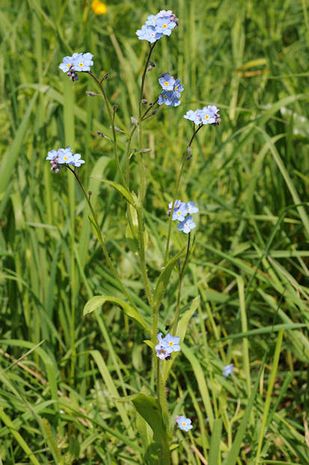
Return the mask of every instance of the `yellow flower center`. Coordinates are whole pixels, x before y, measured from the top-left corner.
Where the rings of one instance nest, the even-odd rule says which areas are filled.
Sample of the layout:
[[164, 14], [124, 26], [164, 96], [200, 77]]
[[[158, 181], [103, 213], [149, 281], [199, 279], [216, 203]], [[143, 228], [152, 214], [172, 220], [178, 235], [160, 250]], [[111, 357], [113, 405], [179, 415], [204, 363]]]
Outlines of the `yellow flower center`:
[[184, 420], [182, 423], [182, 426], [186, 426], [186, 422]]
[[84, 66], [84, 63], [79, 63], [79, 66], [82, 67]]
[[174, 343], [171, 341], [167, 344], [169, 344], [169, 346], [173, 346]]
[[204, 119], [208, 120], [209, 119], [209, 115], [207, 113], [204, 117]]
[[163, 24], [162, 27], [163, 28], [167, 28], [167, 24]]
[[169, 84], [168, 80], [167, 82], [166, 80], [164, 83], [164, 86], [168, 86]]

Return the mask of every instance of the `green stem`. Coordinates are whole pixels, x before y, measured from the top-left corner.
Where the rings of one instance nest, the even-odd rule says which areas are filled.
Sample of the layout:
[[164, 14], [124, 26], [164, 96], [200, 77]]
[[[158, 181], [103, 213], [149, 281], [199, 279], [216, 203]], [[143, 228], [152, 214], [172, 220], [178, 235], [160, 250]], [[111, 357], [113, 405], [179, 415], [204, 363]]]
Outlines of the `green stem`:
[[179, 193], [179, 189], [185, 163], [187, 161], [191, 146], [194, 140], [194, 139], [199, 131], [203, 126], [202, 124], [198, 126], [198, 127], [193, 133], [193, 134], [182, 157], [181, 164], [176, 181], [176, 188], [175, 197], [172, 203], [172, 206], [169, 218], [168, 229], [167, 241], [166, 246], [164, 258], [164, 266], [166, 266], [168, 259], [169, 255], [170, 241], [171, 237], [172, 219], [173, 214], [174, 210], [175, 202], [177, 198]]
[[142, 104], [144, 89], [146, 75], [150, 60], [152, 53], [157, 42], [153, 42], [155, 43], [151, 44], [143, 72], [141, 84], [140, 94], [139, 103], [139, 121], [141, 121], [142, 117]]
[[177, 333], [178, 324], [180, 315], [180, 307], [181, 297], [182, 285], [185, 271], [189, 258], [190, 251], [191, 237], [191, 233], [189, 233], [188, 236], [186, 255], [182, 266], [180, 271], [179, 278], [179, 282], [177, 298], [175, 314], [174, 321], [173, 321], [171, 333], [174, 335]]

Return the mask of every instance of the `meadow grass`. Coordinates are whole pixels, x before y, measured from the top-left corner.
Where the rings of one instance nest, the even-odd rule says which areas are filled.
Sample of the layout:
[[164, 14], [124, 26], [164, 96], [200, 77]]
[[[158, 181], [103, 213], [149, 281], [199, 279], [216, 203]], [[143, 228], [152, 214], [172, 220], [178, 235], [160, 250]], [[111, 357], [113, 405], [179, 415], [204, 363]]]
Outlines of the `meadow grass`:
[[[234, 0], [172, 0], [155, 5], [149, 1], [109, 1], [107, 15], [95, 16], [86, 0], [2, 0], [0, 15], [1, 46], [0, 87], [1, 96], [0, 241], [1, 262], [0, 361], [0, 464], [91, 464], [145, 464], [144, 451], [151, 442], [152, 430], [132, 404], [133, 394], [152, 392], [151, 355], [144, 329], [128, 316], [127, 304], [138, 311], [134, 318], [152, 324], [136, 243], [128, 227], [127, 201], [110, 183], [121, 181], [111, 144], [112, 130], [100, 97], [86, 96], [86, 91], [97, 91], [93, 82], [83, 76], [74, 84], [57, 68], [63, 57], [76, 51], [92, 51], [97, 73], [110, 73], [106, 86], [111, 103], [118, 106], [115, 118], [120, 163], [125, 163], [125, 150], [132, 116], [137, 116], [140, 80], [147, 53], [147, 46], [134, 35], [149, 14], [164, 8], [172, 9], [181, 21], [173, 36], [158, 43], [153, 56], [156, 66], [147, 77], [145, 93], [150, 101], [159, 91], [157, 76], [167, 71], [181, 78], [185, 88], [180, 108], [163, 110], [143, 125], [145, 150], [139, 153], [137, 138], [131, 138], [131, 190], [137, 193], [141, 182], [139, 158], [144, 161], [145, 196], [142, 213], [145, 221], [144, 241], [150, 287], [154, 290], [163, 265], [168, 229], [167, 204], [174, 199], [176, 178], [183, 152], [191, 136], [191, 127], [183, 117], [185, 111], [214, 103], [221, 109], [222, 123], [217, 127], [204, 127], [194, 142], [192, 157], [186, 164], [178, 198], [197, 201], [201, 212], [183, 282], [179, 334], [184, 337], [181, 355], [164, 366], [171, 419], [184, 413], [193, 420], [192, 432], [173, 431], [172, 465], [290, 465], [307, 463], [309, 442], [308, 423], [309, 297], [308, 286], [308, 92], [309, 11], [306, 0]], [[89, 208], [71, 173], [52, 174], [45, 158], [48, 150], [69, 144], [87, 160], [79, 173], [90, 195], [109, 254], [128, 295], [110, 270], [89, 219]], [[174, 227], [170, 246], [176, 260], [163, 278], [160, 330], [172, 323], [176, 305], [178, 281], [177, 254], [187, 243]], [[83, 317], [84, 305], [95, 295], [111, 296], [100, 303], [102, 308]], [[236, 366], [233, 376], [224, 379], [221, 369], [230, 362]]]

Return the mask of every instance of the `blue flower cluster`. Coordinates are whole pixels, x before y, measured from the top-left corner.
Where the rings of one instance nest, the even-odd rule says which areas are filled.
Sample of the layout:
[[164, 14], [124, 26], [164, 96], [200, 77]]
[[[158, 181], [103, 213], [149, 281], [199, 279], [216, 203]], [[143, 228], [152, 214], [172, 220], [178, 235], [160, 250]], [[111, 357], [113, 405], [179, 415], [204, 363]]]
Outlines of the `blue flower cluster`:
[[180, 105], [180, 101], [181, 93], [184, 89], [179, 79], [176, 79], [172, 76], [167, 73], [165, 73], [159, 78], [159, 82], [163, 90], [162, 91], [158, 99], [158, 104], [160, 105], [164, 104], [170, 106], [176, 107], [176, 106]]
[[77, 72], [89, 72], [93, 63], [93, 59], [92, 61], [93, 55], [89, 53], [75, 53], [71, 56], [64, 57], [62, 62], [58, 67], [65, 73], [75, 82], [78, 78]]
[[150, 43], [154, 43], [158, 40], [165, 35], [170, 36], [173, 30], [178, 24], [178, 20], [171, 10], [162, 10], [157, 14], [148, 16], [146, 21], [142, 28], [136, 31], [137, 37], [141, 40], [145, 40]]
[[186, 203], [179, 200], [174, 201], [174, 210], [173, 207], [173, 202], [169, 203], [168, 215], [170, 215], [173, 209], [172, 218], [173, 221], [178, 221], [178, 230], [183, 232], [186, 234], [190, 233], [196, 226], [193, 220], [191, 215], [198, 212], [199, 210], [195, 203], [191, 201]]
[[219, 110], [216, 106], [212, 105], [211, 105], [201, 108], [203, 109], [198, 109], [194, 111], [190, 110], [183, 117], [193, 122], [197, 125], [201, 125], [201, 124], [205, 125], [209, 124], [213, 125], [217, 125], [219, 124], [221, 120], [220, 119]]
[[61, 148], [57, 150], [53, 150], [49, 151], [46, 160], [49, 160], [51, 165], [51, 170], [55, 172], [59, 172], [62, 165], [66, 165], [74, 167], [79, 167], [86, 162], [81, 159], [81, 154], [73, 154], [73, 153], [70, 147], [65, 148]]
[[172, 336], [171, 334], [168, 334], [164, 337], [162, 337], [162, 333], [157, 334], [158, 343], [155, 348], [158, 358], [162, 360], [169, 358], [172, 352], [176, 352], [180, 351], [180, 346], [179, 344], [180, 338], [176, 336]]
[[176, 422], [179, 428], [182, 430], [187, 432], [192, 429], [191, 419], [190, 421], [190, 419], [183, 416], [179, 416], [176, 418]]

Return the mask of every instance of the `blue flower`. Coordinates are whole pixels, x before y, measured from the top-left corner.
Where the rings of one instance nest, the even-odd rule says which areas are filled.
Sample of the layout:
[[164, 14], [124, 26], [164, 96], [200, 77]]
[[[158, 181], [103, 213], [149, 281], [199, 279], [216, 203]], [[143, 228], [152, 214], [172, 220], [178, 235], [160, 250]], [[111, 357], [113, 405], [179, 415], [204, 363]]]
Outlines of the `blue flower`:
[[73, 81], [78, 79], [77, 72], [89, 72], [93, 63], [93, 59], [92, 61], [93, 55], [88, 52], [86, 53], [75, 53], [71, 56], [64, 57], [62, 62], [59, 66], [60, 69], [70, 77]]
[[175, 200], [174, 205], [174, 209], [173, 206], [173, 202], [170, 202], [167, 214], [170, 215], [173, 210], [172, 217], [172, 221], [178, 221], [178, 230], [183, 232], [186, 234], [190, 233], [196, 226], [195, 222], [193, 220], [191, 215], [199, 212], [198, 208], [194, 202], [190, 201], [186, 203], [179, 200]]
[[144, 25], [143, 25], [141, 29], [136, 31], [136, 33], [139, 39], [148, 41], [149, 43], [153, 43], [160, 39], [162, 35], [156, 31], [155, 27]]
[[91, 69], [92, 64], [93, 66], [93, 59], [92, 61], [93, 56], [92, 54], [88, 52], [89, 53], [82, 53], [75, 57], [73, 64], [73, 70], [77, 72], [89, 72]]
[[68, 148], [61, 148], [57, 150], [53, 150], [49, 151], [46, 160], [50, 161], [51, 166], [51, 170], [55, 172], [59, 172], [62, 164], [64, 165], [76, 167], [80, 167], [85, 161], [81, 159], [81, 154], [73, 154], [71, 148], [67, 147]]
[[176, 94], [172, 91], [163, 91], [159, 96], [158, 100], [158, 104], [160, 105], [164, 104], [168, 106], [172, 106], [174, 107], [179, 106], [181, 102], [180, 101]]
[[234, 370], [234, 365], [232, 364], [231, 364], [224, 366], [224, 367], [222, 371], [222, 373], [225, 378], [231, 375], [232, 375], [232, 374]]
[[83, 163], [84, 165], [85, 161], [81, 159], [81, 155], [79, 154], [73, 154], [71, 160], [69, 164], [75, 167], [80, 167]]
[[66, 147], [68, 148], [62, 148], [58, 150], [58, 163], [61, 164], [70, 164], [72, 160], [73, 155], [72, 151], [70, 147]]
[[177, 206], [175, 201], [174, 210], [172, 216], [172, 220], [175, 221], [183, 221], [185, 218], [188, 212], [187, 208], [187, 204], [183, 202], [179, 201], [178, 202]]
[[155, 347], [156, 353], [158, 357], [162, 360], [169, 358], [172, 352], [176, 352], [180, 351], [180, 346], [179, 344], [180, 338], [176, 336], [172, 336], [171, 334], [167, 334], [163, 339], [162, 334], [163, 333], [159, 333], [157, 336], [158, 343]]
[[171, 91], [174, 89], [175, 81], [176, 83], [175, 78], [167, 73], [163, 73], [159, 79], [159, 82], [163, 90], [170, 91]]
[[187, 212], [191, 215], [191, 214], [198, 213], [199, 211], [198, 207], [196, 206], [195, 202], [191, 201], [190, 201], [186, 203]]
[[201, 109], [198, 109], [194, 111], [190, 110], [183, 117], [193, 122], [197, 125], [204, 124], [202, 125], [206, 125], [210, 124], [213, 125], [217, 125], [221, 122], [219, 111], [220, 111], [216, 106], [212, 105], [208, 106], [206, 106]]
[[185, 234], [189, 234], [196, 226], [191, 216], [187, 216], [184, 220], [185, 221], [180, 222], [177, 227], [178, 227], [178, 230], [184, 232]]
[[176, 418], [176, 422], [179, 428], [182, 430], [187, 432], [192, 429], [191, 419], [190, 421], [190, 419], [183, 416], [179, 416]]
[[[180, 207], [180, 206], [184, 203], [179, 200], [175, 200], [174, 203], [174, 210]], [[170, 202], [168, 205], [168, 209], [167, 213], [169, 216], [173, 208], [173, 202]]]
[[160, 105], [164, 104], [168, 106], [172, 106], [176, 107], [176, 106], [180, 105], [180, 99], [181, 93], [184, 89], [179, 79], [176, 79], [172, 76], [167, 73], [165, 73], [159, 78], [159, 82], [163, 90], [162, 91], [158, 99], [158, 104]]
[[142, 28], [136, 31], [137, 37], [141, 40], [145, 40], [151, 43], [155, 42], [165, 35], [170, 37], [172, 30], [178, 25], [178, 21], [175, 15], [169, 10], [162, 10], [157, 14], [148, 16], [146, 21]]
[[173, 90], [175, 94], [178, 98], [181, 96], [181, 92], [185, 89], [184, 88], [181, 83], [180, 80], [181, 79], [176, 79], [176, 81], [175, 81]]

